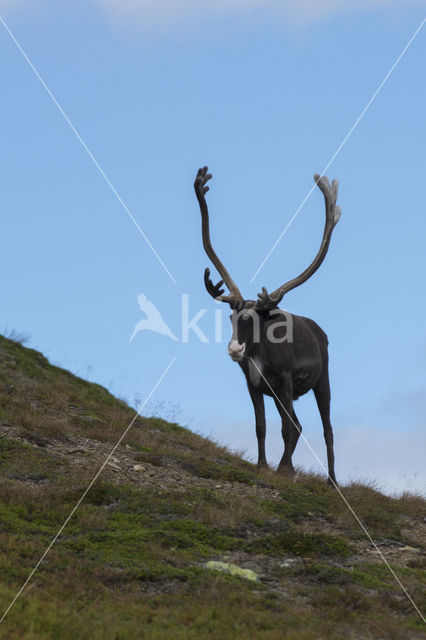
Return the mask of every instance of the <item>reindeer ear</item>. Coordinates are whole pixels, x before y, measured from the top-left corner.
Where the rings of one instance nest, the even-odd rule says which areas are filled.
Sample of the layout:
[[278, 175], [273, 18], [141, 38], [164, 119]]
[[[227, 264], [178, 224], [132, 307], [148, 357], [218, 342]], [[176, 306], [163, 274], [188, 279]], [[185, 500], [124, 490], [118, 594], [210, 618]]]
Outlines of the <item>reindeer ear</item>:
[[238, 299], [231, 303], [231, 308], [237, 311], [238, 312], [242, 310], [244, 302], [241, 300]]

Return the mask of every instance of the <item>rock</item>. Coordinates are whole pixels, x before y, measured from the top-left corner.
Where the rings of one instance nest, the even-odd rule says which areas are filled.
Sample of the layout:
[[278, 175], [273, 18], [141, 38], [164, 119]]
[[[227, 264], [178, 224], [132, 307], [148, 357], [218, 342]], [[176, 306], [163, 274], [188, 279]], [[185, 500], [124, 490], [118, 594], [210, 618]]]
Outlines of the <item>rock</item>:
[[8, 395], [12, 393], [15, 389], [14, 385], [8, 384], [4, 384], [1, 389], [2, 393], [4, 393]]
[[257, 575], [261, 573], [262, 569], [262, 568], [259, 564], [252, 560], [241, 563], [241, 567], [242, 569], [251, 571]]
[[221, 571], [228, 573], [232, 575], [253, 581], [259, 581], [259, 576], [253, 571], [249, 569], [244, 569], [234, 564], [224, 562], [216, 561], [209, 561], [204, 565], [207, 569]]
[[286, 558], [288, 559], [284, 559], [279, 565], [280, 568], [286, 568], [290, 567], [296, 563], [300, 562], [299, 561], [298, 559], [294, 558]]
[[84, 454], [88, 453], [88, 450], [81, 447], [77, 447], [69, 450], [65, 453], [68, 455], [75, 454]]
[[109, 467], [115, 470], [120, 470], [120, 467], [116, 464], [114, 462], [108, 461], [107, 464]]
[[43, 448], [47, 447], [50, 443], [47, 439], [40, 437], [36, 435], [25, 435], [27, 436], [21, 439], [26, 443], [30, 445], [37, 446]]
[[135, 464], [133, 468], [134, 471], [139, 472], [145, 471], [145, 467], [139, 464]]
[[403, 543], [391, 539], [385, 538], [384, 540], [377, 542], [376, 541], [376, 546], [394, 546], [403, 547], [404, 545]]

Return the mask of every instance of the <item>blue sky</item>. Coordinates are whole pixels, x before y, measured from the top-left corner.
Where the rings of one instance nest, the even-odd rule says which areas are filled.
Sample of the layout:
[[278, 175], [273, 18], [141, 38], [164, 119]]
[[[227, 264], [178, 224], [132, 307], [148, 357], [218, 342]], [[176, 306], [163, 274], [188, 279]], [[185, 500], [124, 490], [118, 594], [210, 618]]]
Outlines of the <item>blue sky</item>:
[[[228, 444], [254, 457], [256, 446], [252, 408], [242, 373], [226, 354], [229, 309], [224, 306], [224, 344], [214, 343], [214, 313], [219, 308], [203, 289], [203, 269], [209, 264], [201, 245], [200, 217], [192, 186], [197, 167], [208, 164], [214, 175], [209, 196], [213, 244], [245, 296], [253, 299], [263, 284], [272, 290], [304, 269], [318, 249], [325, 209], [321, 194], [315, 190], [253, 283], [250, 279], [312, 186], [312, 174], [322, 171], [425, 16], [426, 2], [333, 3], [255, 1], [208, 4], [183, 0], [172, 3], [122, 1], [10, 3], [0, 0], [0, 13], [172, 274], [173, 283], [5, 30], [0, 26], [2, 158], [1, 175], [0, 327], [31, 334], [30, 345], [44, 352], [53, 362], [100, 383], [130, 402], [143, 401], [174, 355], [176, 360], [148, 407]], [[425, 160], [426, 26], [420, 32], [326, 173], [340, 180], [339, 199], [343, 212], [323, 267], [307, 284], [286, 296], [283, 308], [315, 319], [329, 335], [337, 478], [375, 480], [388, 491], [410, 488], [425, 491], [426, 349], [424, 278], [426, 262]], [[128, 342], [136, 323], [143, 317], [136, 298], [141, 292], [153, 301], [174, 333], [181, 337], [181, 294], [189, 294], [190, 316], [207, 309], [199, 325], [210, 341], [202, 344], [194, 333], [187, 344], [144, 331]], [[321, 425], [313, 397], [305, 396], [295, 406], [306, 436], [324, 461], [325, 454]], [[282, 452], [279, 418], [269, 403], [267, 449], [271, 462], [278, 462]], [[319, 468], [302, 442], [293, 460], [306, 468]]]

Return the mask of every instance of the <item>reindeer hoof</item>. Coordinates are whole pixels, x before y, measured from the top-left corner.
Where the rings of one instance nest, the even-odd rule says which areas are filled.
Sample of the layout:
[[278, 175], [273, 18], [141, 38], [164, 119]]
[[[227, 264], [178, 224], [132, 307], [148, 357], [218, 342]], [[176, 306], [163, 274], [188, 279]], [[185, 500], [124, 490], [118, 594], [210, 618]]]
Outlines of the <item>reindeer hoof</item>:
[[295, 475], [295, 470], [293, 466], [285, 465], [279, 465], [276, 471], [279, 474], [286, 475], [290, 477], [296, 476]]

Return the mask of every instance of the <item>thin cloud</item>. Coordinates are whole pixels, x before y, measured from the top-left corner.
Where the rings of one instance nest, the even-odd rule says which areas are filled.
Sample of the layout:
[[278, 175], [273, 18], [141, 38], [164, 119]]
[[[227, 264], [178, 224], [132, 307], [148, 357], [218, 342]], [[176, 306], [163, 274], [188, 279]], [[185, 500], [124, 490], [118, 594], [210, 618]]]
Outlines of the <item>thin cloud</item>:
[[359, 13], [374, 10], [391, 10], [399, 7], [405, 9], [409, 6], [426, 6], [426, 0], [300, 0], [296, 2], [292, 0], [218, 0], [214, 2], [203, 0], [93, 0], [97, 5], [108, 13], [113, 19], [125, 22], [135, 22], [141, 26], [159, 25], [168, 26], [179, 24], [186, 26], [215, 17], [238, 16], [250, 18], [254, 16], [278, 19], [290, 23], [310, 23], [343, 13], [355, 12]]
[[[280, 20], [284, 23], [297, 24], [307, 24], [322, 20], [339, 14], [369, 12], [376, 10], [388, 11], [399, 8], [405, 10], [409, 7], [426, 7], [426, 0], [300, 0], [296, 2], [292, 0], [217, 0], [213, 2], [205, 0], [90, 0], [114, 22], [135, 26], [142, 29], [149, 29], [153, 27], [164, 28], [179, 26], [186, 29], [216, 17], [267, 18]], [[0, 13], [5, 15], [14, 11], [33, 10], [43, 5], [48, 7], [54, 0], [0, 0]], [[65, 0], [63, 7], [68, 6]]]
[[43, 4], [43, 0], [0, 0], [0, 14], [9, 14], [12, 10], [16, 12], [16, 11], [29, 8], [34, 8], [34, 5], [38, 6]]

